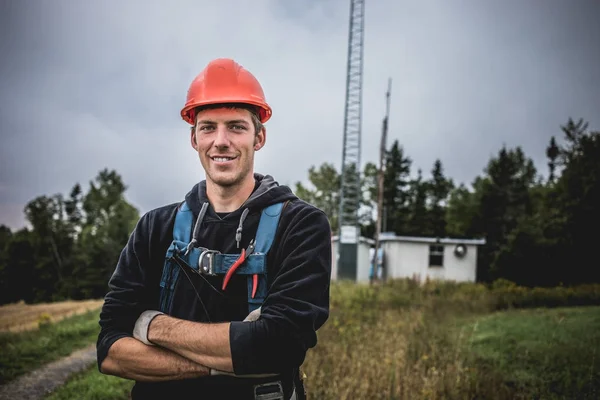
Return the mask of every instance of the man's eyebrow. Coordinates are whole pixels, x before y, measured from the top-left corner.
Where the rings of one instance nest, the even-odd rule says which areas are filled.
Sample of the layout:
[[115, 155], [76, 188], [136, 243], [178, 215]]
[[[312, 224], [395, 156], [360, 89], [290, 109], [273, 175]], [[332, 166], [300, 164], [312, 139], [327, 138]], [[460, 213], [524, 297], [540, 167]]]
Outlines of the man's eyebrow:
[[[225, 122], [228, 124], [242, 124], [249, 125], [249, 122], [245, 120], [241, 119], [237, 119], [235, 120], [229, 120]], [[210, 120], [200, 120], [199, 119], [198, 124], [216, 124], [217, 122], [218, 121]]]
[[246, 120], [240, 119], [236, 119], [238, 120], [230, 120], [226, 122], [229, 124], [244, 124], [248, 125], [249, 124]]

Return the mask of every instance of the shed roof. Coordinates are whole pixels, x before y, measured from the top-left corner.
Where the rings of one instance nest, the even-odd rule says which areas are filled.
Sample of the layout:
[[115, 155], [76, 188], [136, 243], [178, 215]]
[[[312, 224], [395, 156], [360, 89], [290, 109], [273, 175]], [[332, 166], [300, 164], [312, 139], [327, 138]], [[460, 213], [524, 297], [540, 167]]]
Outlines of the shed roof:
[[[473, 238], [469, 239], [465, 238], [455, 238], [443, 237], [445, 238], [431, 237], [405, 236], [399, 236], [388, 233], [382, 233], [380, 237], [380, 242], [409, 242], [416, 243], [439, 244], [453, 244], [476, 245], [484, 245], [487, 240], [480, 238]], [[361, 236], [359, 239], [359, 243], [366, 243], [370, 245], [375, 245], [375, 240]], [[339, 237], [336, 235], [332, 237], [332, 241], [337, 242]]]
[[483, 245], [487, 242], [482, 238], [473, 238], [469, 239], [465, 238], [435, 237], [402, 236], [386, 234], [380, 235], [380, 241], [385, 242], [395, 241], [398, 242], [414, 242], [419, 243], [442, 244], [453, 244], [476, 245]]

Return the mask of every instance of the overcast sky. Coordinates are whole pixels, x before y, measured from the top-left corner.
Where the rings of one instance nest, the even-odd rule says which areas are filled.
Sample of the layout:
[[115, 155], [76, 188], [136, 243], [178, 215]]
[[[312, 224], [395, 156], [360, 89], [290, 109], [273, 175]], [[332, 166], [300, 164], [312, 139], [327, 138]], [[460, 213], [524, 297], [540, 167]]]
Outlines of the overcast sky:
[[[24, 225], [23, 206], [38, 195], [67, 194], [77, 181], [86, 187], [102, 168], [117, 169], [128, 186], [127, 197], [141, 212], [179, 200], [205, 175], [189, 142], [188, 126], [178, 117], [190, 82], [213, 57], [232, 57], [251, 71], [262, 83], [275, 115], [267, 124], [267, 146], [257, 154], [256, 171], [271, 174], [283, 185], [307, 180], [308, 167], [326, 162], [341, 165], [348, 27], [349, 0], [275, 1], [152, 1], [0, 0], [0, 160], [0, 223], [15, 229]], [[502, 146], [522, 146], [542, 174], [547, 174], [545, 149], [552, 134], [562, 139], [560, 127], [569, 117], [586, 119], [593, 130], [600, 128], [600, 2], [592, 0], [451, 0], [367, 0], [364, 60], [362, 163], [376, 162], [388, 76], [393, 80], [388, 144], [397, 138], [413, 162], [413, 173], [420, 167], [427, 178], [436, 157], [441, 159], [446, 173], [457, 183], [470, 184]]]

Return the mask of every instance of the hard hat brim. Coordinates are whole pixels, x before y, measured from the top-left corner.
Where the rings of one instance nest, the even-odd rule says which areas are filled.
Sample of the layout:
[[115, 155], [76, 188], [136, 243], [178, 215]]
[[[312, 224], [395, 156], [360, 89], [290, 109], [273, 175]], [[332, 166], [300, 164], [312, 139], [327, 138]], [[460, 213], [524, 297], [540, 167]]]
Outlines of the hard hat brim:
[[207, 105], [223, 104], [224, 106], [228, 104], [246, 104], [255, 106], [259, 108], [259, 118], [261, 123], [265, 123], [272, 117], [272, 110], [270, 106], [264, 102], [258, 101], [253, 101], [246, 99], [218, 99], [218, 100], [195, 102], [191, 102], [184, 107], [180, 112], [182, 119], [191, 125], [195, 124], [195, 110], [199, 107]]

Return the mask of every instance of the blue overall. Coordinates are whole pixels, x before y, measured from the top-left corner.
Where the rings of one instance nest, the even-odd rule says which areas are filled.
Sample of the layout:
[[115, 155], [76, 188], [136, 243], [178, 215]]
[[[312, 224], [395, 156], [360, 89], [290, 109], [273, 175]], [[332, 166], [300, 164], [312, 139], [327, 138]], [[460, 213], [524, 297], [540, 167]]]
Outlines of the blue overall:
[[[193, 219], [193, 212], [184, 201], [177, 211], [173, 232], [173, 240], [166, 253], [163, 272], [160, 283], [160, 311], [168, 314], [170, 310], [174, 289], [179, 278], [180, 267], [173, 256], [177, 256], [198, 274], [211, 275], [226, 275], [232, 265], [240, 258], [240, 254], [225, 254], [202, 247], [193, 247], [188, 250], [188, 245], [192, 239]], [[235, 270], [236, 274], [247, 275], [248, 299], [248, 312], [254, 311], [262, 305], [267, 293], [267, 254], [273, 242], [281, 213], [283, 203], [276, 203], [263, 209], [261, 215], [254, 243], [254, 249], [251, 253], [246, 255], [245, 261]], [[258, 281], [256, 292], [253, 297], [254, 275], [257, 275]]]

